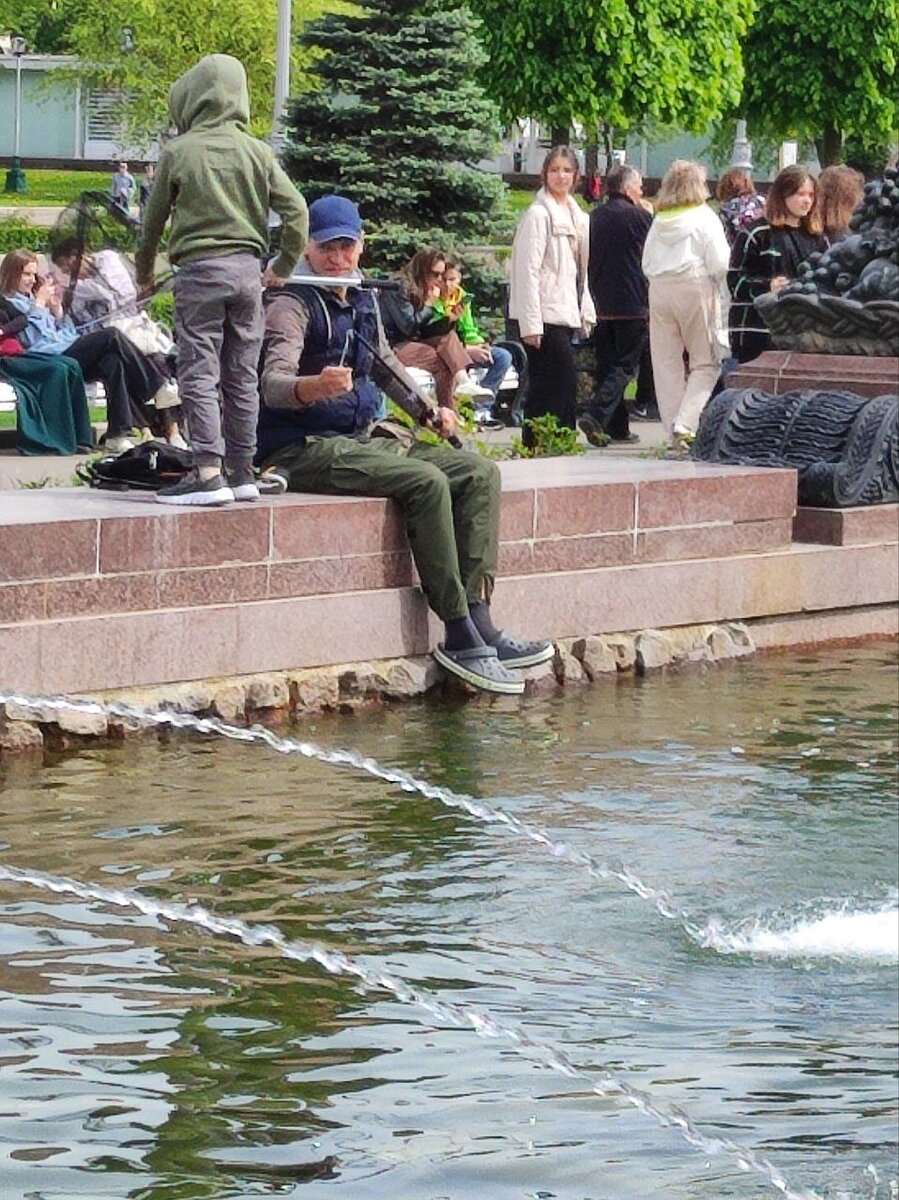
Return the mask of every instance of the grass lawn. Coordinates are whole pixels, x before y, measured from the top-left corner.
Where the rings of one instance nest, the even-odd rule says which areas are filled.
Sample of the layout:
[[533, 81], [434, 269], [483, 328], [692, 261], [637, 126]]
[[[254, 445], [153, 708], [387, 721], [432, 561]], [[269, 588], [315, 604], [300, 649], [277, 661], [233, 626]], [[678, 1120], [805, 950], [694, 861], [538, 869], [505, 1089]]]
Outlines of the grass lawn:
[[[106, 408], [103, 404], [102, 406], [89, 406], [89, 414], [91, 423], [95, 425], [106, 423]], [[7, 430], [16, 428], [16, 414], [12, 412], [0, 412], [0, 430]]]
[[109, 191], [111, 180], [111, 171], [75, 171], [26, 169], [27, 192], [21, 194], [0, 192], [0, 208], [11, 207], [65, 206], [75, 200], [83, 190]]

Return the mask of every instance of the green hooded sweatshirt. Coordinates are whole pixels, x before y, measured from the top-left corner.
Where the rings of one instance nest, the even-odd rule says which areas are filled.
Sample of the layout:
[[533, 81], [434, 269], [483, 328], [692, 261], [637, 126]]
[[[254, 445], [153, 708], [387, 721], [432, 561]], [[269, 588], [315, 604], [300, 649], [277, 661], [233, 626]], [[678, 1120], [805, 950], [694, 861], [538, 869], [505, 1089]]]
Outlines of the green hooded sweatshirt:
[[248, 251], [264, 258], [268, 248], [268, 216], [271, 208], [283, 219], [281, 250], [271, 269], [282, 278], [289, 276], [308, 238], [308, 214], [306, 202], [277, 162], [269, 145], [245, 132], [251, 114], [246, 74], [242, 63], [227, 54], [208, 55], [174, 82], [169, 92], [169, 109], [179, 135], [164, 145], [146, 207], [136, 259], [138, 284], [152, 284], [156, 250], [168, 217], [172, 217], [167, 257], [175, 265]]

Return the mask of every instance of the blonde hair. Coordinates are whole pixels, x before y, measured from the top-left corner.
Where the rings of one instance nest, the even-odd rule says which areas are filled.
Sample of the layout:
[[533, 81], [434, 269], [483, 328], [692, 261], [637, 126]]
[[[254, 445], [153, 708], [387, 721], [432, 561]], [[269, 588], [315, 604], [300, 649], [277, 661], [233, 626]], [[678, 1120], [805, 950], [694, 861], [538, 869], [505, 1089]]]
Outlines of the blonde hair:
[[676, 159], [671, 163], [662, 180], [659, 190], [653, 199], [656, 211], [701, 204], [710, 197], [706, 181], [706, 169], [700, 164], [691, 160]]
[[864, 197], [864, 176], [853, 168], [843, 165], [834, 165], [823, 169], [817, 180], [819, 208], [825, 233], [829, 235], [845, 233], [849, 226], [849, 221], [854, 210]]

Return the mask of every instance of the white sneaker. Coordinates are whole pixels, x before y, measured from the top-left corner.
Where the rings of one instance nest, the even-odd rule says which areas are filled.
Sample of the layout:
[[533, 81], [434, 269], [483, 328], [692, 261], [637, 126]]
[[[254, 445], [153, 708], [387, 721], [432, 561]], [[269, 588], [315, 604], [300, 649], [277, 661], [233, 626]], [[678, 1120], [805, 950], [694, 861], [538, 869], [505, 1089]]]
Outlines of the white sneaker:
[[227, 481], [233, 494], [234, 501], [257, 501], [260, 497], [260, 492], [253, 472], [250, 468], [232, 470], [227, 476]]
[[107, 437], [105, 444], [106, 453], [117, 455], [134, 448], [135, 443], [131, 438], [124, 436]]
[[167, 439], [169, 445], [186, 451], [190, 449], [189, 444], [180, 433], [171, 434]]
[[177, 384], [173, 381], [168, 381], [159, 388], [154, 397], [154, 401], [156, 409], [162, 409], [170, 407], [174, 407], [180, 404], [180, 399]]
[[485, 398], [489, 397], [492, 403], [494, 398], [493, 393], [488, 389], [470, 379], [455, 386], [454, 391], [454, 395], [469, 398]]

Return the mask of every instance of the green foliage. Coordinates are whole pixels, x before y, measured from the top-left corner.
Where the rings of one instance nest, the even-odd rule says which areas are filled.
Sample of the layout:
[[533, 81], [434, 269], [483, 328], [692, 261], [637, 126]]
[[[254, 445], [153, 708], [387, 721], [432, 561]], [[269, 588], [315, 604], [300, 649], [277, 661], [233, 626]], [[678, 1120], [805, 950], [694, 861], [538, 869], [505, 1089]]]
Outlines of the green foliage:
[[171, 332], [174, 328], [174, 297], [170, 289], [156, 293], [147, 304], [146, 310], [149, 316], [155, 321], [164, 326]]
[[[276, 49], [277, 0], [261, 0], [253, 6], [251, 20], [242, 0], [0, 0], [0, 28], [22, 34], [34, 51], [71, 54], [80, 59], [80, 67], [67, 69], [68, 74], [81, 76], [92, 87], [120, 94], [121, 100], [116, 116], [123, 122], [123, 143], [145, 147], [169, 126], [167, 95], [171, 83], [206, 53], [229, 53], [242, 60], [248, 72], [254, 132], [265, 136], [271, 131]], [[337, 0], [293, 0], [294, 30], [326, 9], [344, 6]], [[302, 84], [309, 57], [297, 53], [291, 66]], [[122, 30], [126, 27], [132, 31], [133, 49], [125, 51], [121, 45]]]
[[15, 249], [28, 249], [38, 253], [46, 249], [48, 229], [31, 224], [28, 220], [17, 217], [0, 218], [0, 255]]
[[741, 39], [745, 34], [753, 5], [742, 0], [557, 0], [515, 0], [471, 0], [474, 10], [483, 23], [483, 38], [489, 54], [489, 69], [483, 72], [484, 85], [499, 103], [505, 120], [530, 115], [551, 126], [568, 127], [577, 120], [594, 132], [603, 121], [620, 130], [650, 119], [689, 130], [701, 130], [738, 100], [742, 83]]
[[513, 448], [512, 458], [530, 458], [578, 455], [584, 453], [584, 447], [578, 440], [577, 431], [561, 424], [554, 414], [547, 414], [543, 416], [524, 420], [524, 425], [533, 439], [533, 446], [527, 447], [518, 441]]
[[500, 131], [497, 111], [474, 78], [486, 60], [476, 36], [476, 24], [466, 9], [416, 5], [408, 0], [364, 0], [357, 15], [330, 14], [308, 25], [300, 41], [318, 56], [311, 69], [320, 90], [294, 98], [289, 105], [288, 138], [284, 153], [285, 167], [309, 200], [338, 190], [358, 202], [368, 229], [367, 262], [383, 268], [397, 267], [422, 246], [435, 245], [451, 251], [466, 243], [490, 241], [508, 226], [502, 180], [474, 168], [478, 160], [492, 154]]
[[744, 48], [746, 79], [740, 112], [749, 119], [751, 136], [758, 132], [778, 138], [797, 136], [818, 139], [822, 165], [842, 156], [842, 135], [853, 134], [869, 143], [887, 144], [894, 139], [899, 113], [897, 106], [896, 71], [899, 60], [899, 0], [844, 0], [838, 10], [813, 0], [758, 0], [757, 15]]

